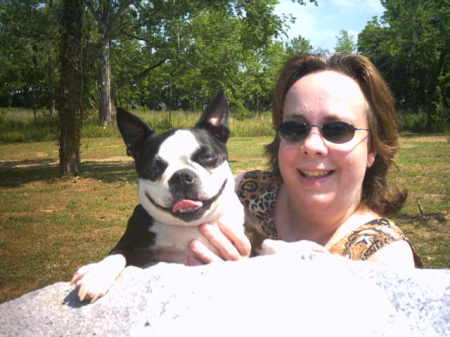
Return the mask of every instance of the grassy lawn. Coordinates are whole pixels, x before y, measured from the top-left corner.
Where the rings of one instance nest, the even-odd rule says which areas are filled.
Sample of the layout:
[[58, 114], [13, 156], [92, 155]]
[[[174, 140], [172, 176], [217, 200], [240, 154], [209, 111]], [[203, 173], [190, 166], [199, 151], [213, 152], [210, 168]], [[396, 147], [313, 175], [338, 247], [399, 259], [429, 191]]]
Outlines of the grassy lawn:
[[[132, 161], [126, 156], [122, 142], [118, 137], [83, 139], [82, 146], [83, 170], [81, 176], [73, 179], [58, 179], [58, 146], [53, 142], [42, 142], [0, 145], [0, 302], [14, 298], [24, 293], [58, 281], [68, 281], [79, 266], [103, 258], [122, 234], [127, 220], [137, 202], [136, 179]], [[402, 149], [397, 160], [399, 168], [391, 177], [410, 190], [408, 203], [396, 220], [413, 242], [428, 268], [450, 268], [450, 231], [448, 226], [450, 217], [450, 143], [448, 137], [405, 135], [402, 139]], [[235, 173], [256, 168], [265, 168], [265, 160], [263, 156], [263, 145], [269, 142], [269, 137], [233, 137], [230, 141], [231, 164]]]

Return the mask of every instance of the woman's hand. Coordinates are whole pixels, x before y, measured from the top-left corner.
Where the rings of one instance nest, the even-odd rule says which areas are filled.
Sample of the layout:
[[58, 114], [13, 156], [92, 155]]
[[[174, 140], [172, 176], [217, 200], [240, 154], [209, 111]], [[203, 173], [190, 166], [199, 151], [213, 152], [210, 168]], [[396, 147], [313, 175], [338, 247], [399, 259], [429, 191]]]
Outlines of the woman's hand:
[[[190, 249], [192, 253], [191, 258], [188, 262], [189, 265], [195, 265], [227, 260], [236, 261], [250, 256], [252, 247], [250, 241], [245, 234], [241, 226], [236, 226], [236, 224], [243, 224], [245, 217], [244, 210], [236, 194], [233, 197], [225, 202], [230, 209], [222, 214], [217, 223], [200, 225], [199, 230], [207, 240], [211, 246], [215, 248], [217, 252], [215, 252], [199, 240], [195, 239], [190, 242]], [[244, 174], [241, 174], [235, 177], [235, 185], [238, 186]]]
[[228, 226], [220, 221], [216, 224], [202, 224], [199, 229], [202, 234], [217, 251], [217, 253], [214, 252], [199, 240], [195, 239], [190, 243], [190, 248], [194, 255], [197, 261], [191, 261], [189, 264], [208, 263], [227, 260], [236, 261], [250, 256], [251, 250], [251, 243], [243, 231], [232, 226]]

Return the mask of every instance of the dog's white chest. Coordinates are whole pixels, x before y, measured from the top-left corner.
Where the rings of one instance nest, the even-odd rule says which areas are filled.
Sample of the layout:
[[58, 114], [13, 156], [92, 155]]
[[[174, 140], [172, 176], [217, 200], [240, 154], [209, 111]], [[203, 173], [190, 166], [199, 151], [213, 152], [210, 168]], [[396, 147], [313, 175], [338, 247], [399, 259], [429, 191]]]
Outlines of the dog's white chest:
[[179, 226], [156, 223], [151, 227], [151, 231], [156, 234], [155, 247], [156, 249], [163, 248], [182, 250], [186, 250], [190, 241], [196, 238], [201, 240], [201, 235], [199, 231], [198, 226]]
[[185, 264], [189, 264], [194, 261], [193, 254], [189, 248], [189, 243], [195, 239], [199, 240], [207, 246], [213, 251], [215, 250], [200, 233], [198, 226], [189, 226], [189, 227], [169, 225], [156, 223], [152, 226], [151, 231], [156, 234], [154, 247], [152, 248], [155, 260], [159, 261], [170, 262]]

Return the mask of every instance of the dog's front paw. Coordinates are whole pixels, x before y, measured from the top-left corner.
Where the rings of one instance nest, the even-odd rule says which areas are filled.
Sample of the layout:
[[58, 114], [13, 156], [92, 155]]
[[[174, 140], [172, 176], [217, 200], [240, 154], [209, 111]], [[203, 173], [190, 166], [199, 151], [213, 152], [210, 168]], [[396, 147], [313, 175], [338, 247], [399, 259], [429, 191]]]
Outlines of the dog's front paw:
[[115, 279], [115, 275], [113, 275], [103, 268], [100, 262], [86, 265], [78, 269], [78, 270], [74, 275], [71, 281], [75, 286], [78, 291], [78, 296], [81, 301], [88, 300], [92, 303], [106, 294], [111, 287]]
[[328, 250], [323, 246], [316, 243], [312, 241], [304, 240], [293, 242], [289, 242], [278, 240], [267, 239], [262, 242], [261, 248], [258, 253], [261, 255], [270, 255], [275, 254], [286, 253], [295, 254], [301, 252], [310, 251], [324, 253], [328, 253]]

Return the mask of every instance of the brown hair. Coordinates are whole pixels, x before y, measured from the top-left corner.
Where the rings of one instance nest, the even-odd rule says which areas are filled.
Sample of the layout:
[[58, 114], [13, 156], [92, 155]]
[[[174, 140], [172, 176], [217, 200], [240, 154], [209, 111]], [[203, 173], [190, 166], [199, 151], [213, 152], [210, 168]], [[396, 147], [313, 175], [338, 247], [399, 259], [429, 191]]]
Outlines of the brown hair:
[[[400, 192], [397, 188], [387, 181], [388, 168], [393, 164], [393, 158], [398, 148], [398, 133], [395, 109], [395, 102], [390, 90], [380, 73], [366, 56], [344, 53], [338, 53], [330, 57], [307, 54], [296, 55], [287, 61], [281, 71], [274, 90], [272, 118], [274, 128], [277, 129], [283, 119], [283, 108], [286, 95], [291, 86], [299, 79], [311, 73], [329, 70], [341, 73], [355, 80], [364, 94], [369, 106], [367, 114], [370, 138], [369, 143], [369, 151], [377, 154], [372, 166], [367, 169], [363, 183], [362, 196], [362, 202], [372, 210], [383, 216], [388, 216], [394, 214], [400, 210], [406, 200], [407, 195], [406, 191]], [[275, 175], [282, 181], [278, 163], [279, 137], [277, 133], [272, 142], [266, 146], [266, 153], [269, 158], [269, 163]]]

